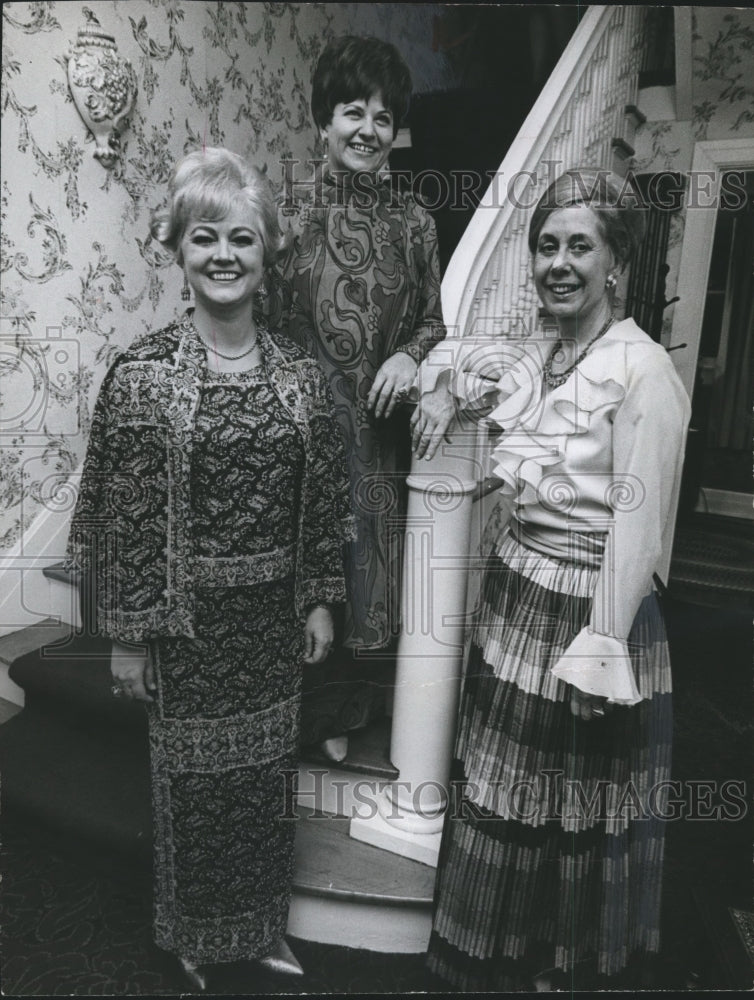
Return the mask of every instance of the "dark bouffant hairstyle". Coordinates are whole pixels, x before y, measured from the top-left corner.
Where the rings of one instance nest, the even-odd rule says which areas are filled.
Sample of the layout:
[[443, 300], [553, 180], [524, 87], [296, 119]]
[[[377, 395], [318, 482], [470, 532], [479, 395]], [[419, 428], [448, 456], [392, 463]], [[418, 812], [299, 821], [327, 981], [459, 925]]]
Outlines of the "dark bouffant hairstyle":
[[314, 121], [319, 128], [324, 128], [331, 122], [334, 109], [337, 104], [360, 99], [368, 101], [375, 93], [380, 93], [384, 104], [392, 112], [394, 136], [407, 111], [412, 88], [410, 71], [396, 48], [391, 44], [371, 37], [343, 36], [330, 42], [320, 56], [314, 73], [311, 105]]
[[260, 171], [237, 154], [220, 147], [206, 147], [188, 154], [175, 165], [169, 184], [169, 195], [166, 207], [152, 214], [151, 231], [153, 237], [176, 254], [180, 263], [180, 244], [190, 218], [199, 218], [218, 221], [226, 216], [237, 199], [242, 198], [256, 215], [264, 248], [264, 262], [267, 267], [277, 259], [282, 243], [274, 197], [269, 181]]
[[645, 207], [638, 191], [629, 179], [625, 179], [606, 169], [585, 167], [570, 169], [558, 177], [547, 189], [535, 207], [529, 226], [528, 241], [530, 252], [534, 254], [542, 227], [551, 213], [568, 205], [584, 205], [592, 209], [600, 221], [604, 237], [621, 268], [625, 268], [643, 239], [645, 231]]

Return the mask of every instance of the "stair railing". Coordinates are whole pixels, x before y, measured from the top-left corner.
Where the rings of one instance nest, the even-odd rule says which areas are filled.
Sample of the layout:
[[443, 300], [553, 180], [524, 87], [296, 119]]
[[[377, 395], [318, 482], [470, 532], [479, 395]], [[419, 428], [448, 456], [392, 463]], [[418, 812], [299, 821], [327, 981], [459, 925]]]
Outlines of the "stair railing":
[[482, 335], [525, 335], [537, 328], [538, 300], [530, 277], [527, 229], [532, 209], [550, 181], [565, 169], [577, 166], [610, 167], [624, 173], [625, 158], [631, 155], [632, 123], [642, 59], [646, 8], [624, 5], [588, 7], [568, 45], [513, 142], [451, 258], [442, 285], [443, 314], [449, 329], [455, 336]]

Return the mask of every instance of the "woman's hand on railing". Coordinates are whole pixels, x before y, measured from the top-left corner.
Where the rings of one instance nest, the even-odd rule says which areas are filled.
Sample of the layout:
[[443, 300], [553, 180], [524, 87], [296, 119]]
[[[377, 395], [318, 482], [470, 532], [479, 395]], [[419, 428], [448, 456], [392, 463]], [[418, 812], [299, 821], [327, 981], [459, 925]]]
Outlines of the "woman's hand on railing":
[[432, 459], [442, 439], [448, 440], [447, 432], [456, 414], [456, 405], [454, 397], [448, 387], [448, 379], [441, 376], [433, 390], [422, 395], [411, 418], [412, 448], [416, 459]]

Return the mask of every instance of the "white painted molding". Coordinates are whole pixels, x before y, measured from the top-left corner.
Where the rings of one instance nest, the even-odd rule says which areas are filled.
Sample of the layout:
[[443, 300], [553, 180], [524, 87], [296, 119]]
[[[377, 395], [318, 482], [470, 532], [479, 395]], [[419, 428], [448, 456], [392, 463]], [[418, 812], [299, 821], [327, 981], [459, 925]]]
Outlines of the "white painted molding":
[[728, 169], [743, 168], [754, 169], [754, 137], [703, 141], [695, 143], [691, 174], [708, 173], [711, 177], [709, 184], [701, 184], [700, 207], [687, 204], [677, 292], [679, 299], [674, 310], [670, 346], [687, 343], [686, 349], [674, 351], [671, 356], [690, 398], [693, 392], [701, 334], [703, 315], [717, 214], [717, 199], [722, 173]]
[[349, 827], [349, 835], [356, 840], [432, 867], [437, 867], [441, 840], [441, 828], [433, 833], [420, 833], [415, 830], [403, 829], [387, 821], [384, 816], [384, 812], [395, 807], [382, 795], [382, 801], [387, 803], [373, 815], [368, 817], [356, 816], [352, 818]]

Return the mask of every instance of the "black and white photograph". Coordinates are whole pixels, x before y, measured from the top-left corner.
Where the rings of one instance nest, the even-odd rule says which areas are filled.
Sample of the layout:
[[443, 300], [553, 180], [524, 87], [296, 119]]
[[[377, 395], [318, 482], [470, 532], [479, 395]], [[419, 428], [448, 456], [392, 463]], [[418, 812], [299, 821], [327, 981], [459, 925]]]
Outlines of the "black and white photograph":
[[291, 3], [214, 0], [39, 0], [2, 3], [0, 230], [0, 986], [3, 996], [286, 996], [748, 991], [754, 988], [754, 703], [754, 7], [505, 3]]

